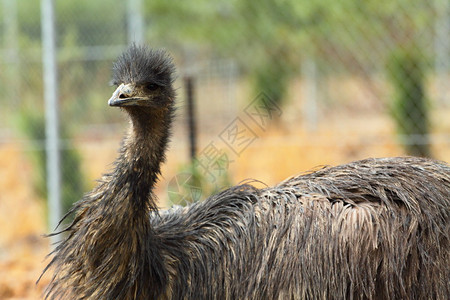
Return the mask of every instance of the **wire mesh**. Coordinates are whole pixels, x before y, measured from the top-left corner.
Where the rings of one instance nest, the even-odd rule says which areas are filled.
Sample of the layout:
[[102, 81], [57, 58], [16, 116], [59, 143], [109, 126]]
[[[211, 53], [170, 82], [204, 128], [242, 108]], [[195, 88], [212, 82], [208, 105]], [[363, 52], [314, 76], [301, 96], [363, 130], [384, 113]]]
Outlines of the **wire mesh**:
[[[78, 184], [75, 200], [90, 187], [108, 162], [104, 157], [112, 161], [121, 135], [125, 130], [125, 118], [118, 111], [107, 107], [106, 102], [113, 90], [108, 84], [111, 73], [111, 63], [141, 30], [145, 42], [151, 46], [167, 48], [173, 55], [179, 70], [177, 84], [179, 98], [177, 118], [169, 164], [163, 182], [170, 181], [188, 160], [183, 78], [187, 73], [194, 78], [200, 153], [220, 136], [237, 117], [245, 116], [245, 109], [262, 93], [280, 108], [281, 113], [271, 121], [271, 125], [263, 129], [250, 119], [241, 119], [256, 132], [257, 138], [241, 156], [234, 155], [231, 170], [235, 182], [250, 177], [273, 182], [289, 175], [294, 165], [298, 171], [320, 164], [339, 163], [368, 156], [427, 155], [450, 161], [450, 124], [448, 120], [450, 109], [449, 65], [450, 11], [448, 1], [399, 0], [382, 3], [374, 1], [235, 1], [131, 1], [117, 2], [110, 0], [88, 1], [56, 1], [55, 2], [62, 151], [75, 150], [80, 172], [69, 167], [63, 177], [65, 182], [75, 182], [74, 176], [84, 177], [86, 182]], [[42, 46], [40, 26], [39, 2], [4, 0], [0, 6], [0, 12], [3, 17], [0, 27], [0, 88], [2, 92], [0, 116], [0, 140], [2, 145], [15, 144], [28, 154], [43, 151], [44, 129], [37, 123], [44, 115], [42, 71]], [[276, 160], [254, 154], [266, 152], [269, 157], [282, 150], [294, 155], [292, 159], [285, 156]], [[280, 163], [286, 167], [282, 174], [272, 170]], [[219, 147], [233, 156], [234, 151], [222, 143]], [[36, 173], [42, 178], [35, 182], [45, 182], [45, 171]]]

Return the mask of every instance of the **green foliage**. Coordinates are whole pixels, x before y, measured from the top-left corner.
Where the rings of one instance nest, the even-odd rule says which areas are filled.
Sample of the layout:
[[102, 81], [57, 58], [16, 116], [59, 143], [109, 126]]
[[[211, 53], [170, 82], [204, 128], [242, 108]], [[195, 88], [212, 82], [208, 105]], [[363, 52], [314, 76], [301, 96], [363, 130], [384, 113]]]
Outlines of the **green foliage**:
[[425, 94], [425, 77], [423, 55], [417, 52], [417, 47], [403, 47], [396, 50], [391, 56], [389, 60], [388, 69], [389, 76], [394, 88], [394, 96], [392, 108], [392, 115], [397, 125], [398, 132], [407, 138], [405, 146], [408, 154], [418, 156], [431, 156], [430, 147], [428, 142], [429, 124], [429, 108]]
[[250, 94], [257, 94], [263, 91], [271, 95], [279, 105], [285, 96], [289, 80], [295, 72], [299, 72], [300, 66], [303, 58], [314, 59], [322, 71], [321, 65], [327, 65], [323, 69], [335, 72], [351, 70], [355, 74], [382, 71], [382, 66], [373, 57], [374, 50], [382, 58], [387, 58], [391, 49], [386, 45], [397, 45], [404, 42], [404, 37], [420, 40], [420, 45], [427, 43], [427, 35], [422, 33], [436, 15], [431, 6], [420, 0], [377, 1], [373, 0], [363, 1], [346, 0], [338, 1], [325, 0], [307, 1], [288, 0], [284, 1], [270, 0], [253, 1], [249, 0], [224, 0], [212, 1], [202, 0], [192, 1], [156, 0], [146, 3], [146, 16], [151, 22], [148, 32], [149, 38], [178, 49], [194, 45], [201, 49], [208, 49], [227, 57], [232, 57], [237, 61], [244, 72], [250, 73], [254, 89]]
[[62, 167], [61, 171], [62, 177], [62, 189], [61, 193], [62, 201], [62, 211], [67, 212], [75, 202], [81, 199], [85, 191], [85, 186], [86, 186], [83, 173], [81, 167], [81, 163], [82, 159], [79, 153], [76, 149], [72, 148], [69, 148], [61, 150], [61, 155]]
[[285, 98], [288, 87], [289, 81], [294, 71], [291, 65], [289, 65], [284, 59], [281, 51], [279, 60], [275, 60], [269, 61], [255, 68], [253, 75], [253, 87], [255, 94], [264, 93], [272, 100], [270, 104], [281, 107]]
[[33, 163], [33, 171], [34, 189], [39, 197], [46, 198], [47, 194], [46, 179], [46, 163], [45, 142], [45, 121], [42, 115], [31, 109], [26, 109], [21, 112], [17, 119], [18, 128], [24, 136], [31, 140], [31, 147], [30, 158]]
[[[340, 1], [322, 0], [311, 1], [279, 0], [219, 0], [215, 1], [201, 0], [178, 1], [174, 0], [143, 1], [146, 27], [146, 39], [153, 46], [171, 47], [171, 52], [195, 49], [234, 58], [242, 71], [252, 76], [253, 88], [251, 95], [264, 91], [278, 101], [286, 96], [287, 81], [299, 70], [303, 58], [315, 59], [321, 72], [326, 69], [337, 71], [345, 64], [345, 70], [368, 72], [382, 68], [372, 57], [374, 51], [384, 59], [390, 51], [389, 45], [398, 45], [406, 37], [420, 40], [420, 45], [427, 43], [430, 35], [423, 32], [435, 18], [433, 7], [422, 0], [377, 1], [373, 0], [362, 1], [344, 0]], [[123, 45], [127, 43], [126, 19], [127, 1], [91, 0], [70, 1], [56, 0], [55, 8], [62, 99], [67, 103], [78, 103], [73, 112], [83, 105], [102, 105], [93, 94], [106, 84], [103, 78], [91, 78], [102, 72], [110, 74], [110, 62], [106, 61], [107, 67], [98, 67], [99, 63], [77, 61], [77, 56], [94, 55], [83, 46], [99, 45], [104, 46]], [[39, 1], [18, 1], [18, 10], [21, 71], [20, 93], [30, 93], [39, 94], [42, 85], [40, 73], [40, 41], [41, 37]], [[8, 79], [0, 73], [0, 88], [7, 91]], [[92, 117], [85, 113], [82, 117], [84, 121]], [[15, 95], [14, 99], [24, 99], [23, 95]], [[65, 53], [66, 46], [70, 48], [70, 53]], [[77, 85], [76, 93], [70, 87]], [[1, 35], [0, 42], [7, 43]], [[107, 120], [112, 116], [105, 112]], [[67, 62], [67, 56], [74, 60]], [[323, 70], [320, 65], [328, 65]], [[63, 103], [62, 110], [66, 109]]]
[[295, 1], [283, 1], [265, 0], [256, 2], [252, 1], [194, 1], [186, 1], [181, 4], [177, 1], [153, 1], [148, 4], [149, 19], [154, 21], [151, 34], [160, 40], [179, 41], [186, 44], [176, 45], [180, 48], [187, 47], [191, 44], [196, 43], [198, 48], [209, 48], [214, 52], [229, 57], [234, 57], [243, 70], [249, 72], [252, 77], [253, 89], [252, 94], [267, 93], [277, 105], [281, 103], [286, 94], [288, 82], [292, 74], [292, 69], [299, 65], [298, 46], [298, 39], [299, 26], [305, 21], [296, 17], [293, 8]]
[[[47, 175], [45, 145], [45, 120], [42, 113], [38, 113], [34, 110], [29, 109], [22, 111], [17, 119], [18, 127], [26, 137], [32, 141], [32, 146], [33, 150], [30, 154], [34, 167], [34, 187], [39, 197], [47, 198], [47, 188], [46, 181]], [[81, 198], [85, 190], [85, 183], [81, 168], [81, 158], [78, 152], [68, 145], [60, 150], [62, 182], [61, 187], [62, 208], [63, 212], [67, 212], [71, 208], [72, 204]], [[64, 137], [69, 136], [63, 127], [60, 134]]]
[[197, 160], [186, 165], [180, 168], [180, 172], [173, 178], [169, 181], [168, 192], [169, 205], [185, 205], [202, 200], [209, 196], [217, 193], [227, 187], [231, 186], [231, 182], [228, 170], [229, 164], [228, 159], [218, 159], [213, 163], [215, 164], [206, 168]]

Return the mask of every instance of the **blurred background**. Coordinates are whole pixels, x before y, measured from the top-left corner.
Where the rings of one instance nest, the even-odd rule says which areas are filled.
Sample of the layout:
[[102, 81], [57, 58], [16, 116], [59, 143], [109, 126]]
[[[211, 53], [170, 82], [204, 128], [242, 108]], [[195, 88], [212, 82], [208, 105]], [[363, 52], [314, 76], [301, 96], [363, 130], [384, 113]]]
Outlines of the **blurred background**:
[[[50, 240], [42, 237], [54, 228], [52, 221], [95, 185], [95, 179], [111, 168], [127, 125], [126, 117], [117, 109], [108, 107], [107, 102], [115, 88], [109, 85], [112, 63], [131, 42], [166, 48], [173, 56], [178, 69], [177, 77], [178, 109], [170, 148], [157, 191], [161, 207], [199, 200], [225, 187], [253, 177], [270, 186], [291, 175], [326, 165], [335, 165], [369, 157], [416, 155], [450, 161], [450, 4], [449, 0], [333, 1], [262, 0], [178, 1], [159, 0], [33, 1], [0, 0], [0, 299], [37, 299], [48, 281], [46, 276], [38, 286], [34, 284], [46, 263], [45, 256], [50, 250]], [[47, 171], [46, 150], [50, 150], [49, 135], [58, 135], [56, 152], [60, 159], [55, 169]], [[61, 189], [55, 195], [62, 205], [60, 209], [46, 203], [53, 185], [48, 181], [55, 173]], [[49, 13], [48, 4], [53, 4], [54, 23]], [[46, 39], [53, 28], [55, 39]], [[47, 99], [53, 95], [57, 105]]]

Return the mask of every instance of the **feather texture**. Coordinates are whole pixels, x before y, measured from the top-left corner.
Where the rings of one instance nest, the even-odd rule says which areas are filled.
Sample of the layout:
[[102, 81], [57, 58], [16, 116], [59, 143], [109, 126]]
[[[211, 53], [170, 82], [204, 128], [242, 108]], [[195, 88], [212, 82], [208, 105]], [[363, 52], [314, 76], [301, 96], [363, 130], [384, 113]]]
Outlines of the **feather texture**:
[[[329, 167], [292, 177], [273, 187], [258, 189], [248, 184], [232, 187], [199, 203], [162, 211], [157, 210], [153, 188], [159, 174], [168, 140], [174, 101], [163, 101], [165, 106], [159, 110], [135, 107], [126, 110], [131, 119], [132, 128], [124, 141], [113, 171], [102, 178], [97, 187], [76, 204], [70, 213], [75, 215], [74, 222], [64, 230], [65, 238], [56, 248], [46, 269], [54, 269], [54, 275], [46, 291], [47, 299], [447, 299], [450, 292], [449, 240], [450, 168], [446, 163], [427, 159], [407, 157], [401, 158], [369, 159], [335, 167]], [[140, 83], [157, 82], [164, 90], [158, 94], [174, 98], [171, 60], [162, 52], [132, 46], [119, 60], [115, 67], [115, 83]]]

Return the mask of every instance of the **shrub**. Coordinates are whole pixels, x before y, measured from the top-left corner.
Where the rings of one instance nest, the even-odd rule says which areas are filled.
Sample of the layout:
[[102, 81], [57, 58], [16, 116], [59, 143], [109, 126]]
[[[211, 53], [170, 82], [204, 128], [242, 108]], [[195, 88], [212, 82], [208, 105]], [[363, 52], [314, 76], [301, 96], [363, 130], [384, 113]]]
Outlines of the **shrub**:
[[[32, 147], [35, 151], [31, 151], [31, 157], [34, 167], [34, 188], [39, 197], [47, 199], [47, 187], [46, 183], [47, 175], [45, 145], [45, 120], [42, 113], [38, 113], [30, 109], [24, 109], [21, 113], [18, 119], [18, 125], [19, 129], [28, 139], [32, 141]], [[71, 208], [72, 204], [81, 198], [84, 192], [85, 183], [81, 168], [81, 158], [77, 150], [66, 145], [60, 149], [61, 169], [61, 190], [62, 212], [66, 212]], [[61, 130], [61, 137], [68, 137], [67, 131], [64, 127]]]
[[396, 124], [398, 133], [403, 137], [403, 142], [406, 150], [409, 155], [420, 156], [431, 156], [430, 145], [428, 140], [429, 126], [429, 108], [425, 94], [425, 86], [424, 57], [416, 51], [417, 47], [402, 47], [394, 51], [389, 59], [388, 70], [389, 78], [394, 88], [394, 96], [391, 108], [391, 112]]

